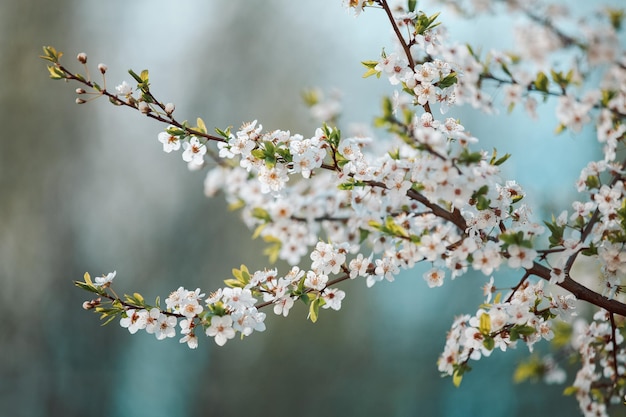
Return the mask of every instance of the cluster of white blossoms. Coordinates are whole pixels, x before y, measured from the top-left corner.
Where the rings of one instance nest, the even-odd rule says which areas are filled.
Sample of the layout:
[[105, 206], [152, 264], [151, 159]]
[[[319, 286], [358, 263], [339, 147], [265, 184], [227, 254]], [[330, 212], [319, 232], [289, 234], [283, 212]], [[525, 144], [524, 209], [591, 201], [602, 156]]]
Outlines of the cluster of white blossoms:
[[[500, 2], [526, 18], [534, 32], [518, 31], [519, 53], [492, 51], [482, 56], [470, 47], [449, 42], [436, 17], [415, 10], [415, 2], [392, 10], [385, 0], [343, 1], [358, 16], [369, 5], [383, 7], [397, 35], [398, 50], [383, 52], [377, 60], [363, 62], [367, 75], [383, 76], [398, 91], [384, 101], [382, 114], [374, 123], [390, 135], [385, 139], [354, 135], [345, 137], [329, 123], [336, 121], [339, 104], [315, 103], [315, 116], [329, 119], [309, 137], [281, 130], [265, 131], [258, 121], [243, 124], [236, 132], [217, 130], [219, 136], [210, 136], [200, 118], [194, 128], [173, 118], [174, 105], [160, 103], [149, 92], [147, 71], [131, 74], [137, 82], [139, 95], [125, 81], [111, 94], [60, 66], [55, 49], [45, 50], [52, 78], [75, 80], [107, 96], [115, 104], [131, 107], [170, 126], [157, 137], [165, 152], [182, 151], [182, 158], [192, 170], [210, 166], [203, 187], [207, 197], [222, 192], [231, 207], [240, 209], [245, 224], [268, 243], [267, 254], [271, 260], [282, 259], [292, 266], [285, 275], [272, 268], [250, 272], [243, 264], [222, 287], [208, 296], [180, 287], [165, 300], [165, 308], [148, 305], [138, 293], [121, 300], [110, 289], [115, 273], [76, 284], [100, 297], [83, 304], [110, 319], [121, 317], [120, 324], [132, 333], [143, 329], [161, 339], [182, 335], [180, 342], [196, 349], [198, 328], [221, 346], [236, 336], [265, 330], [265, 307], [272, 307], [275, 315], [287, 316], [297, 301], [306, 303], [310, 320], [316, 321], [320, 308], [339, 310], [346, 293], [335, 286], [346, 279], [362, 279], [369, 288], [382, 280], [393, 281], [401, 271], [421, 262], [429, 266], [423, 277], [429, 287], [437, 287], [472, 270], [491, 278], [485, 289], [486, 300], [475, 313], [454, 319], [438, 368], [458, 383], [472, 361], [523, 344], [532, 351], [538, 341], [556, 339], [557, 323], [573, 322], [576, 297], [600, 308], [590, 325], [578, 316], [570, 342], [582, 365], [571, 387], [585, 416], [606, 416], [606, 405], [624, 397], [626, 353], [623, 348], [622, 323], [613, 316], [626, 314], [626, 306], [618, 299], [626, 269], [626, 241], [625, 162], [617, 161], [626, 133], [626, 58], [616, 35], [622, 14], [606, 8], [604, 21], [579, 24], [577, 33], [568, 34], [556, 24], [566, 13], [562, 7], [544, 7], [539, 2], [443, 0], [466, 13], [497, 12]], [[576, 183], [581, 199], [542, 226], [523, 201], [526, 193], [517, 182], [501, 178], [499, 166], [509, 158], [475, 148], [479, 142], [458, 120], [445, 116], [451, 106], [467, 104], [491, 114], [498, 106], [488, 87], [499, 93], [507, 110], [520, 105], [534, 118], [540, 98], [556, 97], [556, 129], [576, 132], [593, 125], [604, 156], [583, 168]], [[599, 263], [598, 292], [579, 284], [571, 269], [578, 259], [591, 259]], [[505, 267], [524, 274], [514, 289], [495, 285], [493, 274]], [[565, 373], [551, 357], [542, 362], [544, 379], [563, 382]], [[549, 69], [555, 54], [572, 61], [569, 71]], [[566, 295], [543, 287], [549, 283], [571, 292]], [[602, 80], [594, 89], [585, 84], [586, 78]], [[111, 308], [101, 306], [102, 297], [111, 301]]]
[[532, 284], [526, 281], [509, 294], [506, 300], [490, 303], [493, 280], [488, 285], [486, 304], [472, 316], [466, 315], [456, 318], [446, 339], [445, 348], [438, 362], [438, 368], [443, 373], [460, 377], [468, 368], [468, 361], [488, 356], [496, 348], [502, 351], [515, 347], [520, 340], [532, 351], [533, 345], [541, 339], [550, 340], [554, 338], [551, 321], [555, 317], [566, 319], [575, 315], [574, 296], [570, 294], [565, 296], [545, 295], [543, 281]]

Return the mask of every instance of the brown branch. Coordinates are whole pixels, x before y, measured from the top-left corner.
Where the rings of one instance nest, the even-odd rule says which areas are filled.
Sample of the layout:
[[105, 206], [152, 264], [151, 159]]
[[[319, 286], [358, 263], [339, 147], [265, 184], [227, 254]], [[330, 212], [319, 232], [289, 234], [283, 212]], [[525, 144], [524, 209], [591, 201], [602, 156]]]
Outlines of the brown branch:
[[398, 26], [386, 0], [378, 0], [379, 3], [385, 11], [398, 40], [401, 44], [409, 63], [409, 67], [414, 71], [415, 64], [412, 55], [410, 51], [410, 47], [407, 43], [400, 31]]
[[[130, 101], [126, 101], [120, 98], [115, 94], [110, 93], [108, 90], [96, 87], [95, 83], [73, 73], [60, 64], [55, 65], [66, 75], [66, 79], [76, 81], [96, 91], [101, 96], [107, 97], [116, 105], [126, 106], [139, 111], [138, 107]], [[185, 131], [191, 136], [203, 137], [208, 140], [220, 142], [225, 142], [225, 139], [221, 137], [211, 135], [185, 126], [170, 115], [166, 118], [159, 114], [154, 112], [152, 110], [144, 115], [146, 116], [163, 123], [167, 123], [175, 126]], [[148, 91], [146, 94], [162, 109], [164, 110], [164, 106]]]
[[[565, 280], [557, 285], [574, 295], [578, 300], [582, 300], [599, 307], [603, 308], [611, 313], [617, 314], [626, 317], [626, 304], [606, 297], [588, 288], [566, 276]], [[548, 281], [550, 280], [550, 269], [547, 267], [535, 262], [531, 268], [526, 272]]]
[[[340, 277], [333, 280], [329, 281], [321, 291], [318, 291], [321, 293], [326, 289], [338, 283], [346, 280], [350, 278], [349, 274], [346, 273]], [[268, 302], [263, 302], [256, 305], [255, 304], [255, 308], [259, 309], [270, 305], [275, 304], [275, 301], [266, 301]], [[306, 294], [311, 292], [315, 290], [309, 288], [302, 293]]]

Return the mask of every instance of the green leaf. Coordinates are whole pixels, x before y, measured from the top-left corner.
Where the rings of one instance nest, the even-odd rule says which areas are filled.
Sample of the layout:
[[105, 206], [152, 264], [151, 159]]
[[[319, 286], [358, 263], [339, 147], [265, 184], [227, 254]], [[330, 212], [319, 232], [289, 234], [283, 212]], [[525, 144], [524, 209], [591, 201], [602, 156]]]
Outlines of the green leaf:
[[554, 338], [550, 342], [554, 348], [559, 349], [569, 345], [570, 343], [573, 332], [573, 328], [572, 325], [563, 321], [552, 321], [552, 327], [554, 334]]
[[626, 15], [626, 10], [617, 8], [607, 7], [604, 10], [607, 14], [610, 22], [612, 26], [616, 31], [620, 31], [622, 27], [623, 21]]
[[185, 134], [187, 133], [183, 130], [175, 126], [169, 126], [166, 130], [167, 133], [173, 136], [179, 137], [187, 135]]
[[309, 88], [311, 89], [306, 89], [302, 91], [301, 96], [304, 102], [307, 107], [311, 107], [319, 103], [320, 99], [318, 90], [314, 88]]
[[204, 122], [201, 118], [198, 117], [197, 120], [197, 130], [201, 132], [206, 134], [207, 132], [206, 126]]
[[233, 268], [232, 270], [232, 274], [241, 285], [237, 285], [242, 287], [249, 283], [250, 279], [250, 275], [248, 270], [246, 266], [242, 264], [239, 269]]
[[245, 206], [246, 204], [244, 200], [240, 199], [237, 200], [233, 202], [232, 202], [228, 205], [228, 209], [232, 211], [239, 209]]
[[254, 207], [252, 211], [252, 216], [267, 223], [271, 222], [272, 220], [271, 216], [268, 211], [260, 207]]
[[475, 164], [481, 161], [482, 157], [482, 153], [480, 152], [470, 152], [467, 148], [463, 148], [462, 152], [461, 153], [458, 158], [458, 161], [460, 164], [467, 165]]
[[263, 223], [265, 224], [261, 224], [255, 228], [254, 233], [253, 231], [252, 239], [255, 239], [259, 237], [264, 229], [267, 227], [268, 223]]
[[439, 87], [443, 89], [451, 86], [457, 83], [458, 81], [456, 73], [452, 72], [435, 84]]
[[476, 206], [478, 210], [485, 210], [490, 208], [490, 199], [488, 199], [484, 196], [482, 195], [478, 197], [477, 200]]
[[495, 340], [491, 337], [485, 337], [483, 341], [483, 345], [486, 349], [490, 351], [494, 349], [495, 345]]
[[231, 128], [230, 127], [225, 130], [222, 130], [218, 128], [215, 128], [215, 132], [219, 135], [225, 139], [230, 139], [231, 132], [230, 131]]
[[501, 165], [508, 160], [511, 156], [512, 155], [508, 153], [503, 156], [499, 158], [497, 158], [497, 150], [494, 148], [491, 159], [490, 160], [490, 165], [498, 166]]
[[371, 232], [362, 228], [359, 228], [359, 242], [360, 244], [364, 242], [369, 236]]
[[367, 78], [373, 75], [375, 75], [380, 78], [380, 71], [375, 70], [375, 66], [378, 65], [378, 61], [362, 61], [362, 63], [367, 69], [365, 73], [363, 74], [362, 78]]
[[[117, 318], [117, 315], [109, 315], [109, 317], [100, 325], [103, 326], [104, 326], [108, 324], [112, 321]], [[104, 319], [106, 317], [101, 317], [101, 319]]]
[[371, 76], [375, 75], [378, 77], [380, 77], [380, 72], [372, 68], [369, 68], [362, 76], [362, 78], [367, 78]]
[[55, 65], [51, 65], [47, 67], [47, 68], [49, 72], [50, 78], [56, 80], [60, 79], [64, 79], [67, 77], [66, 76], [62, 70]]
[[479, 323], [479, 328], [480, 332], [484, 335], [488, 335], [491, 331], [491, 321], [490, 317], [488, 313], [484, 313], [480, 316]]
[[534, 82], [534, 85], [537, 90], [543, 92], [548, 92], [548, 87], [549, 81], [545, 73], [541, 72], [539, 72]]
[[378, 65], [379, 62], [377, 61], [370, 60], [368, 61], [362, 61], [361, 63], [367, 68], [373, 68]]
[[100, 293], [97, 288], [93, 286], [79, 281], [74, 281], [75, 286], [79, 287], [80, 288], [89, 292], [97, 293], [98, 294]]
[[93, 285], [93, 283], [88, 272], [85, 272], [84, 277], [84, 282], [90, 285]]
[[555, 134], [559, 134], [566, 130], [568, 128], [565, 125], [561, 124], [559, 124], [555, 129]]
[[263, 254], [268, 256], [270, 263], [275, 263], [278, 258], [279, 253], [282, 246], [282, 242], [278, 239], [272, 236], [264, 236], [263, 240], [272, 244], [265, 249], [264, 248]]
[[129, 69], [128, 72], [133, 78], [136, 82], [140, 83], [143, 82], [143, 81], [140, 76], [135, 73], [132, 69]]
[[415, 9], [417, 4], [417, 0], [408, 0], [408, 10], [409, 12], [413, 12]]
[[310, 302], [309, 307], [309, 311], [308, 318], [314, 323], [317, 321], [319, 313], [319, 309], [321, 305], [325, 304], [325, 303], [324, 299], [320, 297], [313, 294], [309, 293], [309, 296], [313, 296], [317, 297]]
[[462, 381], [463, 375], [462, 373], [457, 370], [457, 371], [454, 372], [453, 377], [453, 385], [457, 388], [459, 387]]
[[228, 279], [224, 280], [225, 285], [232, 288], [242, 288], [246, 285], [240, 281], [236, 279]]
[[39, 58], [49, 61], [53, 63], [58, 63], [60, 58], [63, 54], [62, 52], [57, 52], [55, 48], [51, 46], [45, 46], [43, 47], [44, 55]]
[[528, 336], [533, 334], [536, 333], [536, 329], [532, 326], [522, 325], [516, 325], [511, 329], [510, 336], [510, 340], [513, 341], [517, 340], [522, 336]]
[[541, 377], [544, 372], [544, 367], [539, 357], [533, 355], [527, 360], [520, 363], [516, 368], [514, 372], [513, 379], [515, 383], [519, 383], [524, 382], [530, 379], [533, 380], [537, 380]]

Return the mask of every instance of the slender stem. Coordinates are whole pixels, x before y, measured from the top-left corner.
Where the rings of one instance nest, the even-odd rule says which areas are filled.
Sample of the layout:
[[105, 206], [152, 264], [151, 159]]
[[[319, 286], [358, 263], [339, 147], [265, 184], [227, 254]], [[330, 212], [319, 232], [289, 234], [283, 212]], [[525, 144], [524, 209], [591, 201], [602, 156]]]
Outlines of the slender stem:
[[[74, 74], [61, 65], [57, 64], [58, 68], [66, 74], [68, 80], [74, 80], [87, 86], [97, 91], [101, 95], [107, 97], [115, 104], [129, 107], [136, 110], [139, 110], [136, 105], [129, 101], [126, 101], [111, 93], [105, 89], [96, 88], [95, 84], [89, 80], [78, 76]], [[151, 111], [146, 116], [163, 123], [167, 123], [175, 126], [185, 131], [191, 136], [203, 137], [208, 140], [220, 142], [225, 142], [225, 139], [221, 137], [211, 135], [185, 126], [170, 115], [166, 118], [159, 114]], [[147, 94], [163, 111], [165, 107], [149, 92]]]
[[617, 358], [617, 352], [616, 329], [616, 325], [613, 313], [609, 313], [610, 320], [612, 333], [611, 337], [612, 345], [612, 355], [614, 371], [615, 375], [613, 381], [615, 385], [616, 385], [619, 378], [619, 374]]
[[[326, 289], [338, 283], [346, 280], [350, 278], [349, 274], [345, 274], [333, 280], [329, 281], [321, 291], [318, 291], [321, 293]], [[254, 306], [258, 309], [274, 304], [274, 301], [269, 301], [265, 302], [259, 303], [258, 304]], [[315, 290], [309, 288], [303, 292], [306, 294], [311, 292]]]
[[531, 272], [526, 271], [524, 275], [518, 283], [513, 289], [511, 293], [508, 298], [507, 297], [506, 303], [510, 302], [517, 291], [523, 284], [531, 274], [529, 273]]
[[[567, 276], [564, 281], [558, 284], [557, 285], [573, 294], [577, 299], [589, 302], [591, 304], [603, 308], [611, 313], [617, 314], [626, 317], [626, 304], [613, 299], [610, 299], [586, 287]], [[548, 281], [550, 280], [550, 269], [540, 264], [535, 262], [531, 268], [527, 269], [527, 272], [533, 275]]]
[[395, 33], [398, 40], [401, 44], [405, 54], [409, 63], [409, 67], [414, 71], [415, 64], [410, 50], [410, 46], [408, 45], [397, 24], [388, 4], [386, 0], [378, 0], [379, 4], [381, 5], [385, 12]]

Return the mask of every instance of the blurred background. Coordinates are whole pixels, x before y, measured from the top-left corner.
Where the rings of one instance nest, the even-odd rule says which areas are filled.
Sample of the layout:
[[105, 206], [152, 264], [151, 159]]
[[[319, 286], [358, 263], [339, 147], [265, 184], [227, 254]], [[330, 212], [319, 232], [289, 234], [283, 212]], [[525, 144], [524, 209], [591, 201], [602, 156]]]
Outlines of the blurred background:
[[[44, 62], [37, 58], [44, 44], [65, 52], [65, 64], [78, 71], [75, 54], [86, 51], [93, 74], [99, 61], [108, 64], [107, 87], [131, 80], [126, 71], [150, 69], [152, 89], [159, 100], [175, 102], [179, 119], [202, 117], [209, 127], [225, 127], [256, 119], [268, 130], [280, 128], [312, 136], [316, 126], [299, 97], [304, 87], [342, 88], [345, 128], [352, 122], [369, 123], [378, 112], [381, 95], [390, 90], [385, 80], [362, 79], [362, 60], [377, 59], [383, 46], [393, 45], [383, 12], [368, 9], [358, 20], [344, 12], [340, 0], [247, 2], [111, 0], [106, 2], [10, 0], [0, 2], [0, 127], [0, 353], [0, 415], [18, 417], [59, 416], [239, 416], [243, 415], [478, 416], [577, 415], [575, 400], [561, 397], [562, 387], [512, 383], [512, 371], [527, 350], [494, 355], [477, 363], [458, 389], [437, 373], [436, 362], [454, 315], [473, 311], [482, 300], [482, 276], [469, 274], [438, 289], [428, 289], [418, 268], [368, 290], [363, 282], [344, 283], [347, 296], [341, 313], [323, 311], [317, 325], [308, 322], [302, 305], [286, 319], [268, 315], [266, 332], [219, 347], [203, 337], [197, 350], [190, 350], [173, 339], [159, 342], [146, 333], [132, 336], [116, 322], [101, 328], [97, 316], [80, 308], [87, 295], [72, 285], [88, 270], [94, 277], [117, 269], [116, 289], [119, 293], [139, 291], [147, 298], [165, 297], [178, 286], [215, 290], [243, 262], [252, 269], [266, 267], [262, 242], [252, 240], [235, 212], [228, 212], [222, 199], [207, 200], [202, 193], [203, 172], [189, 172], [180, 155], [164, 154], [156, 137], [163, 127], [137, 113], [113, 107], [104, 100], [75, 106], [74, 86], [48, 79]], [[540, 107], [549, 116], [532, 125], [519, 113], [488, 118], [466, 110], [456, 113], [484, 146], [515, 155], [506, 172], [519, 181], [543, 208], [559, 213], [574, 192], [573, 182], [595, 148], [592, 132], [553, 137], [553, 102]], [[441, 20], [453, 22], [452, 38], [504, 48], [512, 38], [503, 31], [511, 22], [490, 20], [461, 23], [445, 12]], [[429, 14], [440, 8], [423, 6]]]

